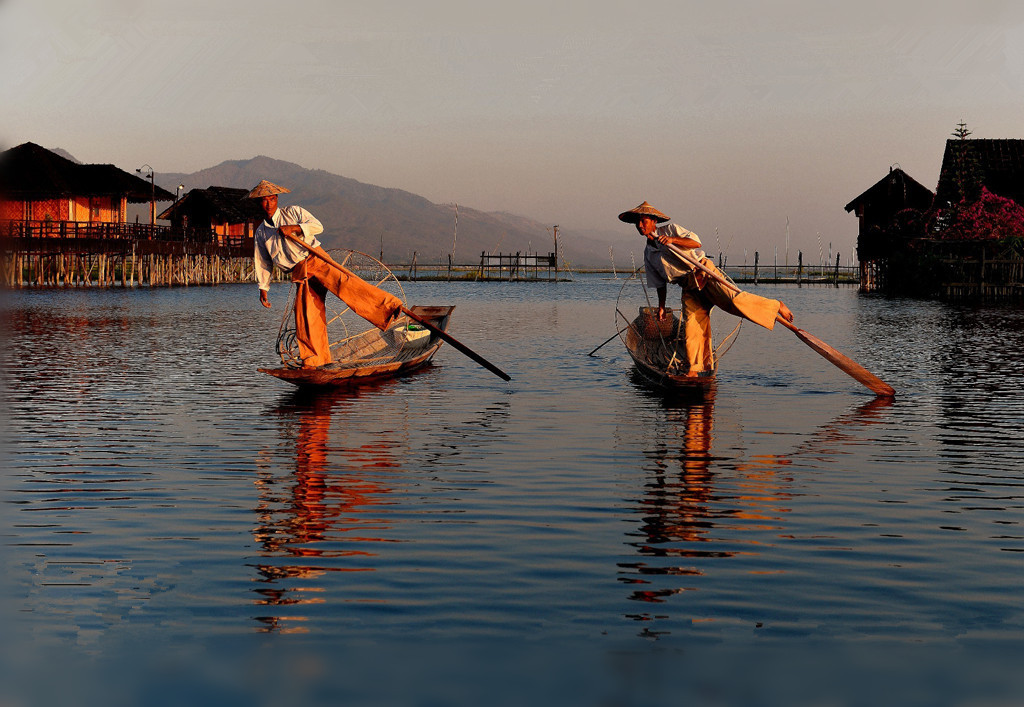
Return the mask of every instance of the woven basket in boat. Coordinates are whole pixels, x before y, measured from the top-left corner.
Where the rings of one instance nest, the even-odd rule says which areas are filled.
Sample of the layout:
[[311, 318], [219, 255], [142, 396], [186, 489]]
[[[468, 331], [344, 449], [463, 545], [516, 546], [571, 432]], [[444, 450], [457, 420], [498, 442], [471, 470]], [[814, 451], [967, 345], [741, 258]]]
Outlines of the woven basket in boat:
[[644, 307], [639, 308], [638, 326], [641, 335], [644, 339], [651, 340], [665, 338], [669, 338], [673, 335], [674, 325], [674, 318], [671, 308], [665, 308], [665, 317], [662, 321], [658, 319], [658, 308]]

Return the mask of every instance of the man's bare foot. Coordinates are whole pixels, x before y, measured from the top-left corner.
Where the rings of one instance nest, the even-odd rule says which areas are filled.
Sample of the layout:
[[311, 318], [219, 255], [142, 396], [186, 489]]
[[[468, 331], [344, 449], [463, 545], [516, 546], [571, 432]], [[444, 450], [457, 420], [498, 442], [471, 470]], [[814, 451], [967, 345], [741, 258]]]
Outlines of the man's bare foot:
[[794, 320], [794, 315], [784, 303], [780, 302], [779, 314], [782, 318], [788, 322], [792, 323]]

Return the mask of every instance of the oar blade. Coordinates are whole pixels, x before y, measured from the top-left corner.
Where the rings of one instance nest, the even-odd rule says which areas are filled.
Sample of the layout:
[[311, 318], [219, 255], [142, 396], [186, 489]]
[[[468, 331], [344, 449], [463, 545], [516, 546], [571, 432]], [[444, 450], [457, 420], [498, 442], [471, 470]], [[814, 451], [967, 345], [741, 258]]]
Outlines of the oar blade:
[[893, 398], [896, 394], [894, 389], [862, 366], [816, 337], [797, 327], [790, 324], [789, 328], [806, 344], [822, 356], [880, 397]]

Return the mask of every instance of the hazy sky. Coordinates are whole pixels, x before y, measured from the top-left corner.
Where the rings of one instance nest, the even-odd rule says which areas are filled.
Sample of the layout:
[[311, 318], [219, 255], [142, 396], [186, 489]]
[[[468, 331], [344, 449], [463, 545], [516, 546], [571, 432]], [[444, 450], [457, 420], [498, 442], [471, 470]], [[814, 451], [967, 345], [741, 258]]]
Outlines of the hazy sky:
[[784, 251], [787, 217], [792, 261], [800, 248], [809, 262], [818, 262], [818, 235], [846, 257], [855, 243], [857, 223], [842, 207], [897, 164], [930, 189], [936, 185], [944, 142], [962, 118], [978, 138], [1024, 138], [1024, 3], [977, 0], [802, 2], [677, 0], [616, 2], [294, 0], [290, 3], [249, 0], [0, 0], [0, 140], [9, 146], [28, 141], [66, 149], [83, 162], [110, 162], [130, 171], [148, 162], [158, 172], [187, 172], [260, 154], [469, 207], [512, 212], [571, 229], [621, 230], [625, 243], [635, 238], [615, 214], [646, 199], [701, 235], [710, 251]]

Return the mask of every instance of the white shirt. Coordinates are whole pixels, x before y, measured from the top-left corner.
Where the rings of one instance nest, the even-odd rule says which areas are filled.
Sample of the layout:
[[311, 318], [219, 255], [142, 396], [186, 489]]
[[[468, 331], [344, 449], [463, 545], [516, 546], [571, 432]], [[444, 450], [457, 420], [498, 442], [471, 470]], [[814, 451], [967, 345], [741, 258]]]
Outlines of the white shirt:
[[[648, 286], [656, 289], [665, 286], [669, 281], [684, 286], [688, 283], [682, 280], [693, 272], [693, 267], [678, 257], [666, 246], [662, 245], [655, 240], [648, 239], [644, 254], [644, 263]], [[690, 239], [700, 244], [701, 240], [698, 235], [676, 224], [667, 224], [656, 229], [653, 236], [665, 236]], [[686, 255], [699, 262], [704, 258], [704, 252], [697, 249], [680, 249]]]
[[282, 225], [298, 225], [302, 229], [304, 242], [315, 247], [321, 244], [315, 237], [323, 231], [322, 223], [300, 206], [289, 206], [276, 211], [269, 223], [265, 219], [257, 228], [254, 235], [255, 246], [254, 261], [256, 279], [260, 290], [269, 290], [272, 269], [275, 264], [285, 271], [289, 271], [308, 257], [308, 252], [279, 234], [278, 228]]

